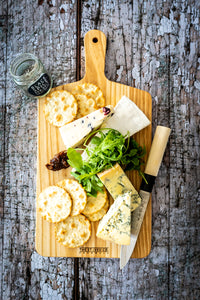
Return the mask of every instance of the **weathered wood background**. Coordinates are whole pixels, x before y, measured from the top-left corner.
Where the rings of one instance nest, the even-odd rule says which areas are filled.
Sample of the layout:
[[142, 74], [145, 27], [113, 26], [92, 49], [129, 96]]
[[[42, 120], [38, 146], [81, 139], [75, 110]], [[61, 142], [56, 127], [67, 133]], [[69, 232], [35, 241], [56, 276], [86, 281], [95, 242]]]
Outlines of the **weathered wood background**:
[[[24, 0], [2, 0], [0, 6], [1, 64], [0, 68], [1, 130], [1, 217], [0, 230], [1, 234], [0, 245], [0, 300], [15, 299], [123, 299], [200, 299], [200, 207], [199, 182], [200, 177], [199, 158], [199, 92], [200, 88], [199, 45], [199, 0], [168, 0], [100, 1]], [[33, 52], [40, 58], [53, 76], [55, 86], [75, 81], [84, 75], [84, 62], [83, 39], [85, 33], [91, 29], [101, 29], [107, 36], [106, 74], [109, 79], [151, 92], [153, 104], [153, 131], [158, 124], [171, 127], [172, 131], [169, 143], [153, 193], [152, 249], [150, 255], [143, 259], [132, 259], [124, 269], [120, 272], [118, 259], [91, 259], [45, 258], [36, 254], [34, 242], [35, 224], [37, 121], [37, 102], [26, 97], [16, 88], [9, 75], [9, 66], [12, 59], [18, 52]]]

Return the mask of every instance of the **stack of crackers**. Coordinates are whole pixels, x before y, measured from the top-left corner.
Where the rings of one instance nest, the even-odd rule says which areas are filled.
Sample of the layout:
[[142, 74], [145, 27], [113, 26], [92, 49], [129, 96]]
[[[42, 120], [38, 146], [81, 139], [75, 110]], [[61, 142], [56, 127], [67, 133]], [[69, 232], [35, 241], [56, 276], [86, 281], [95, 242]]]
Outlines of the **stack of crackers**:
[[86, 243], [89, 239], [91, 235], [91, 221], [98, 221], [106, 214], [109, 207], [109, 202], [106, 190], [102, 193], [98, 192], [97, 197], [88, 197], [83, 187], [74, 179], [64, 179], [56, 184], [55, 186], [50, 186], [40, 193], [38, 200], [38, 210], [43, 218], [47, 221], [55, 224], [55, 235], [57, 240], [62, 244], [70, 248], [79, 247]]
[[51, 124], [55, 126], [60, 127], [65, 125], [77, 119], [87, 115], [96, 110], [100, 108], [105, 106], [105, 99], [102, 92], [99, 87], [93, 84], [89, 83], [85, 83], [77, 86], [73, 89], [71, 93], [67, 91], [63, 90], [59, 90], [53, 91], [45, 98], [44, 112], [46, 120]]

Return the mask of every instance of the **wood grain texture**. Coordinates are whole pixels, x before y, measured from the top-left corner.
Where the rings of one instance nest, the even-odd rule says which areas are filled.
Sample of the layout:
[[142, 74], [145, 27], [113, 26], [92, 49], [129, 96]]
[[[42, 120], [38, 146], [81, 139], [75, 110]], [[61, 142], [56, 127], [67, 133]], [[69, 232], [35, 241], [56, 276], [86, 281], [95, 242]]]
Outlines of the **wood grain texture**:
[[[71, 91], [77, 85], [84, 83], [92, 83], [101, 88], [106, 100], [106, 105], [112, 104], [114, 107], [124, 94], [135, 102], [139, 108], [143, 111], [151, 122], [152, 107], [150, 94], [144, 91], [124, 85], [118, 83], [112, 82], [106, 78], [104, 72], [106, 48], [106, 37], [103, 32], [96, 30], [91, 30], [84, 36], [84, 41], [86, 60], [85, 76], [79, 81], [56, 87], [55, 90], [64, 90]], [[67, 248], [55, 240], [55, 225], [45, 221], [37, 209], [36, 224], [36, 248], [39, 254], [44, 256], [63, 257], [110, 257], [115, 258], [120, 256], [120, 246], [113, 243], [96, 238], [96, 233], [99, 222], [92, 222], [92, 234], [90, 239], [84, 246], [73, 249]], [[38, 152], [37, 175], [37, 197], [46, 187], [56, 184], [65, 178], [71, 178], [70, 174], [71, 168], [57, 172], [52, 172], [46, 169], [45, 164], [57, 153], [64, 150], [65, 148], [58, 128], [49, 124], [45, 119], [43, 109], [45, 101], [45, 97], [38, 101]], [[141, 230], [133, 255], [136, 258], [142, 258], [149, 254], [151, 246], [151, 202], [150, 200]], [[140, 145], [145, 145], [147, 153], [145, 159], [147, 159], [151, 144], [151, 125], [137, 133], [134, 137]], [[141, 177], [135, 172], [129, 172], [128, 175], [134, 186], [139, 191], [141, 181]]]
[[[200, 204], [199, 185], [199, 107], [199, 2], [194, 0], [152, 1], [147, 0], [119, 1], [58, 1], [54, 0], [24, 1], [3, 0], [0, 4], [1, 75], [0, 80], [1, 106], [1, 177], [0, 264], [0, 299], [79, 299], [120, 299], [200, 299], [200, 269], [199, 208]], [[22, 95], [11, 82], [8, 70], [11, 60], [18, 52], [29, 51], [38, 55], [52, 74], [55, 86], [68, 82], [76, 81], [77, 70], [76, 65], [78, 59], [81, 63], [81, 77], [85, 74], [83, 43], [84, 34], [91, 29], [101, 29], [107, 36], [107, 46], [105, 74], [108, 79], [144, 90], [151, 94], [153, 107], [153, 134], [157, 125], [164, 125], [172, 128], [170, 139], [152, 196], [152, 247], [150, 255], [143, 259], [131, 259], [124, 270], [119, 271], [119, 259], [83, 258], [76, 260], [76, 268], [79, 272], [78, 277], [74, 278], [74, 260], [69, 258], [43, 258], [36, 253], [34, 241], [35, 232], [36, 160], [37, 146], [37, 103]], [[77, 4], [79, 8], [79, 25], [81, 22], [81, 32], [77, 27]], [[82, 50], [76, 49], [79, 44]], [[81, 51], [81, 57], [77, 56]]]

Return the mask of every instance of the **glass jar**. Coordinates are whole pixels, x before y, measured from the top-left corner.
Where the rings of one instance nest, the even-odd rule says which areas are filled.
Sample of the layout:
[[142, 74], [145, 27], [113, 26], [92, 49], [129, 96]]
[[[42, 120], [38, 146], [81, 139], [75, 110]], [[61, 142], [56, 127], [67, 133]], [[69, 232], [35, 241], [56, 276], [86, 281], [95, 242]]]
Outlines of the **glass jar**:
[[51, 90], [52, 84], [52, 79], [49, 73], [45, 69], [43, 65], [39, 59], [30, 53], [25, 53], [17, 56], [12, 62], [10, 68], [10, 72], [12, 77], [14, 81], [24, 92], [28, 96], [34, 98], [40, 98], [46, 95]]

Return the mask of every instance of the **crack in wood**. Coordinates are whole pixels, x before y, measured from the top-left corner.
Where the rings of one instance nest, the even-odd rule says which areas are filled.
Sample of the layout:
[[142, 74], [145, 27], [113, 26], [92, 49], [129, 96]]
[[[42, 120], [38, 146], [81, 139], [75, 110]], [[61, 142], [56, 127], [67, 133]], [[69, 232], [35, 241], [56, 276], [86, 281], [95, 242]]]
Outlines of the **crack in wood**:
[[[80, 80], [81, 76], [81, 6], [82, 2], [83, 1], [79, 0], [77, 2], [77, 6], [76, 27], [77, 29], [76, 40], [77, 38], [76, 47], [77, 54], [76, 59], [76, 79], [77, 81]], [[74, 281], [73, 298], [74, 300], [78, 300], [80, 299], [79, 288], [79, 258], [74, 258]]]

